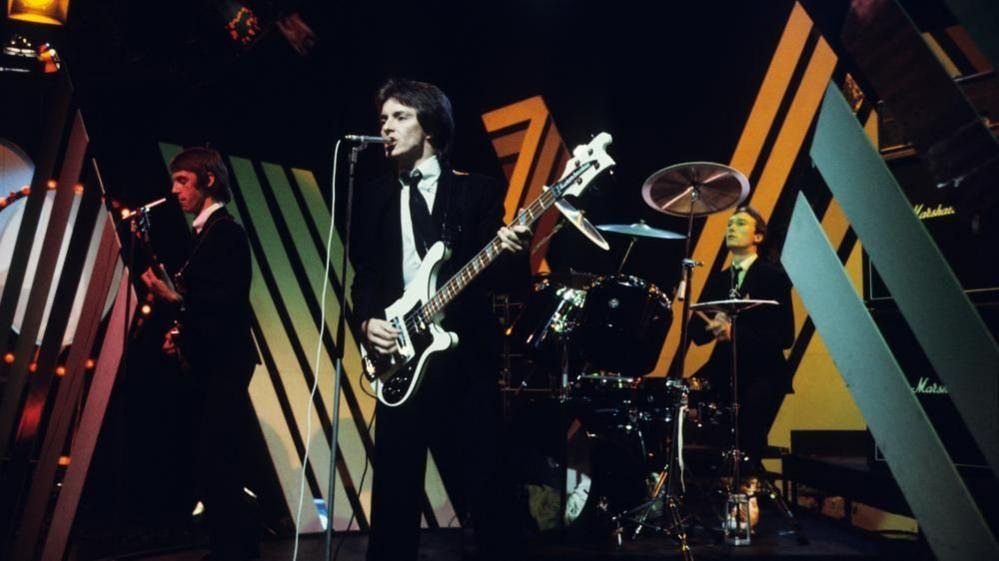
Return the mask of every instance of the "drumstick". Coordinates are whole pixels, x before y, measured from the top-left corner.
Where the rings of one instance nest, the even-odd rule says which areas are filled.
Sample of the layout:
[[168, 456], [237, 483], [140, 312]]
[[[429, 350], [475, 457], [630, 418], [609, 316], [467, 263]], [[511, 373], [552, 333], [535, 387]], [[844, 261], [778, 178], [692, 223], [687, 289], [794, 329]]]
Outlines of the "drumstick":
[[709, 323], [709, 322], [713, 321], [712, 319], [708, 317], [705, 313], [700, 310], [695, 310], [695, 313], [704, 320], [704, 321]]

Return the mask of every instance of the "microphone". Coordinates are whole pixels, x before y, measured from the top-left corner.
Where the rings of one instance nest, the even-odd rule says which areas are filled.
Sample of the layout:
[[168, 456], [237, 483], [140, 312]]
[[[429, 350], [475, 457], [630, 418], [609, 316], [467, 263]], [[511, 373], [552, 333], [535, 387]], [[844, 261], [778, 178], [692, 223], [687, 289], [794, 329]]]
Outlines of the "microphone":
[[359, 135], [351, 134], [347, 134], [343, 136], [345, 140], [351, 142], [363, 143], [372, 144], [385, 144], [387, 140], [379, 136]]
[[122, 218], [124, 220], [132, 218], [142, 213], [148, 212], [148, 210], [165, 202], [166, 202], [167, 198], [161, 198], [154, 201], [141, 206], [136, 209], [136, 210], [123, 213]]

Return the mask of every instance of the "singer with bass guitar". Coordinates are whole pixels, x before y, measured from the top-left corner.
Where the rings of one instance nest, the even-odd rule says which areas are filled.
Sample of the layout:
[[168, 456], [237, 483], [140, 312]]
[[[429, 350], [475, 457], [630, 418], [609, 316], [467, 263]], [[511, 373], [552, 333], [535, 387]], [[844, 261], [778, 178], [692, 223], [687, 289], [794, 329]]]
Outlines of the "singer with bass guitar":
[[169, 164], [172, 180], [172, 193], [185, 213], [193, 215], [194, 238], [186, 261], [175, 275], [173, 288], [151, 267], [140, 277], [157, 299], [177, 308], [178, 329], [166, 333], [163, 349], [167, 354], [183, 355], [192, 410], [195, 438], [192, 463], [198, 496], [204, 504], [212, 559], [240, 560], [258, 557], [258, 525], [254, 511], [244, 497], [244, 473], [247, 462], [246, 445], [254, 421], [247, 391], [249, 381], [258, 358], [251, 335], [250, 285], [252, 276], [250, 246], [246, 232], [224, 208], [231, 197], [227, 169], [219, 153], [211, 148], [194, 147], [177, 154]]
[[530, 279], [527, 250], [532, 234], [526, 225], [503, 227], [505, 185], [489, 177], [455, 172], [450, 163], [454, 126], [450, 100], [433, 84], [406, 80], [389, 80], [376, 95], [385, 156], [395, 165], [394, 173], [361, 188], [355, 210], [352, 254], [356, 273], [353, 285], [354, 310], [361, 323], [366, 353], [388, 357], [397, 352], [401, 332], [385, 318], [385, 308], [402, 295], [406, 287], [416, 281], [425, 254], [437, 241], [445, 241], [453, 255], [440, 271], [442, 279], [450, 276], [495, 236], [503, 255], [464, 290], [448, 309], [443, 327], [460, 337], [459, 346], [430, 358], [420, 391], [398, 407], [377, 404], [371, 532], [367, 559], [401, 561], [417, 559], [428, 447], [432, 452], [462, 522], [471, 519], [479, 558], [511, 559], [517, 543], [511, 492], [501, 480], [500, 447], [502, 413], [499, 388], [500, 329], [492, 313], [489, 293], [527, 287]]

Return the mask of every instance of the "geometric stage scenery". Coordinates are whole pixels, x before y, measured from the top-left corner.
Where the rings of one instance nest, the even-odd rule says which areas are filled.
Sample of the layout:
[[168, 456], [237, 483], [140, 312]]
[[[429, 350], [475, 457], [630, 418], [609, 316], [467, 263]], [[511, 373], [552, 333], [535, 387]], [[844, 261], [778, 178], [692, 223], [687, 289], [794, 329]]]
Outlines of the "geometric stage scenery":
[[[452, 3], [409, 5], [231, 0], [123, 6], [10, 1], [0, 42], [0, 342], [0, 502], [0, 558], [24, 560], [357, 559], [619, 559], [671, 558], [999, 559], [999, 265], [994, 256], [999, 237], [999, 76], [999, 21], [990, 3], [931, 0], [782, 0], [764, 5], [715, 2], [648, 6], [515, 2], [502, 8]], [[175, 320], [194, 314], [199, 302], [188, 259], [217, 231], [197, 220], [210, 181], [225, 172], [232, 194], [224, 209], [246, 234], [249, 250], [249, 337], [257, 359], [237, 407], [217, 398]], [[227, 294], [215, 294], [212, 356], [219, 372], [240, 371], [228, 328], [244, 325]], [[427, 281], [414, 270], [430, 234], [461, 256]], [[517, 229], [519, 248], [472, 238], [493, 218]], [[433, 94], [376, 96], [389, 79], [439, 86], [446, 104]], [[222, 158], [207, 174], [174, 166], [191, 146]], [[242, 250], [234, 244], [214, 262], [217, 278], [238, 279], [241, 271], [218, 269]], [[402, 405], [390, 400], [409, 379], [419, 380]], [[457, 349], [448, 347], [435, 321], [456, 332]], [[405, 296], [394, 288], [396, 269], [410, 284]], [[224, 483], [235, 507], [220, 506]]]

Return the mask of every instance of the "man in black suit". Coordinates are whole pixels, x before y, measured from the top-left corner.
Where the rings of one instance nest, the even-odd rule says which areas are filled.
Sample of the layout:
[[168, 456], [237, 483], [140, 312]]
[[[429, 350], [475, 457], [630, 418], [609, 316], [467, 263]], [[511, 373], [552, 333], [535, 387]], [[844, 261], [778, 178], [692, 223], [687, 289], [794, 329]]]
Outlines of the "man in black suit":
[[479, 557], [509, 559], [514, 542], [508, 506], [512, 495], [504, 488], [500, 464], [501, 406], [498, 382], [500, 333], [490, 307], [489, 291], [509, 289], [530, 279], [526, 249], [532, 232], [525, 226], [503, 227], [504, 184], [488, 177], [456, 172], [448, 165], [454, 127], [450, 101], [436, 85], [406, 80], [389, 80], [376, 96], [386, 157], [395, 164], [396, 173], [363, 188], [353, 223], [359, 225], [355, 232], [353, 302], [369, 352], [393, 353], [399, 333], [384, 318], [384, 309], [403, 294], [404, 287], [413, 280], [426, 250], [440, 239], [451, 245], [452, 256], [439, 275], [444, 282], [497, 235], [507, 253], [475, 280], [447, 309], [444, 327], [459, 334], [459, 347], [434, 355], [418, 390], [398, 408], [377, 404], [371, 531], [368, 552], [369, 561], [405, 561], [417, 558], [421, 517], [425, 508], [424, 489], [427, 449], [431, 450], [458, 513], [470, 512]]
[[[791, 391], [791, 375], [784, 354], [794, 341], [794, 323], [790, 280], [779, 266], [760, 257], [758, 250], [766, 235], [766, 223], [758, 211], [746, 205], [737, 209], [728, 221], [725, 241], [732, 257], [732, 266], [711, 277], [702, 293], [701, 302], [737, 298], [776, 300], [779, 305], [761, 306], [742, 312], [737, 316], [736, 339], [739, 410], [739, 447], [748, 457], [750, 471], [761, 469], [761, 456], [767, 442], [767, 436], [785, 394]], [[699, 345], [715, 339], [717, 343], [707, 364], [699, 375], [708, 379], [718, 398], [725, 404], [731, 401], [730, 389], [732, 350], [732, 320], [724, 313], [717, 313], [707, 321], [694, 315], [690, 331], [692, 340]]]
[[194, 240], [186, 262], [175, 275], [176, 285], [173, 289], [152, 269], [145, 271], [141, 278], [156, 297], [175, 306], [178, 310], [179, 330], [167, 333], [163, 347], [168, 354], [177, 355], [187, 370], [195, 434], [194, 467], [199, 496], [204, 504], [212, 561], [242, 560], [257, 557], [257, 526], [253, 512], [243, 493], [246, 438], [253, 418], [247, 388], [258, 357], [251, 336], [250, 282], [252, 277], [250, 248], [246, 232], [225, 209], [224, 204], [231, 199], [227, 170], [219, 153], [213, 149], [196, 147], [181, 152], [171, 160], [172, 192], [185, 213], [194, 215]]

